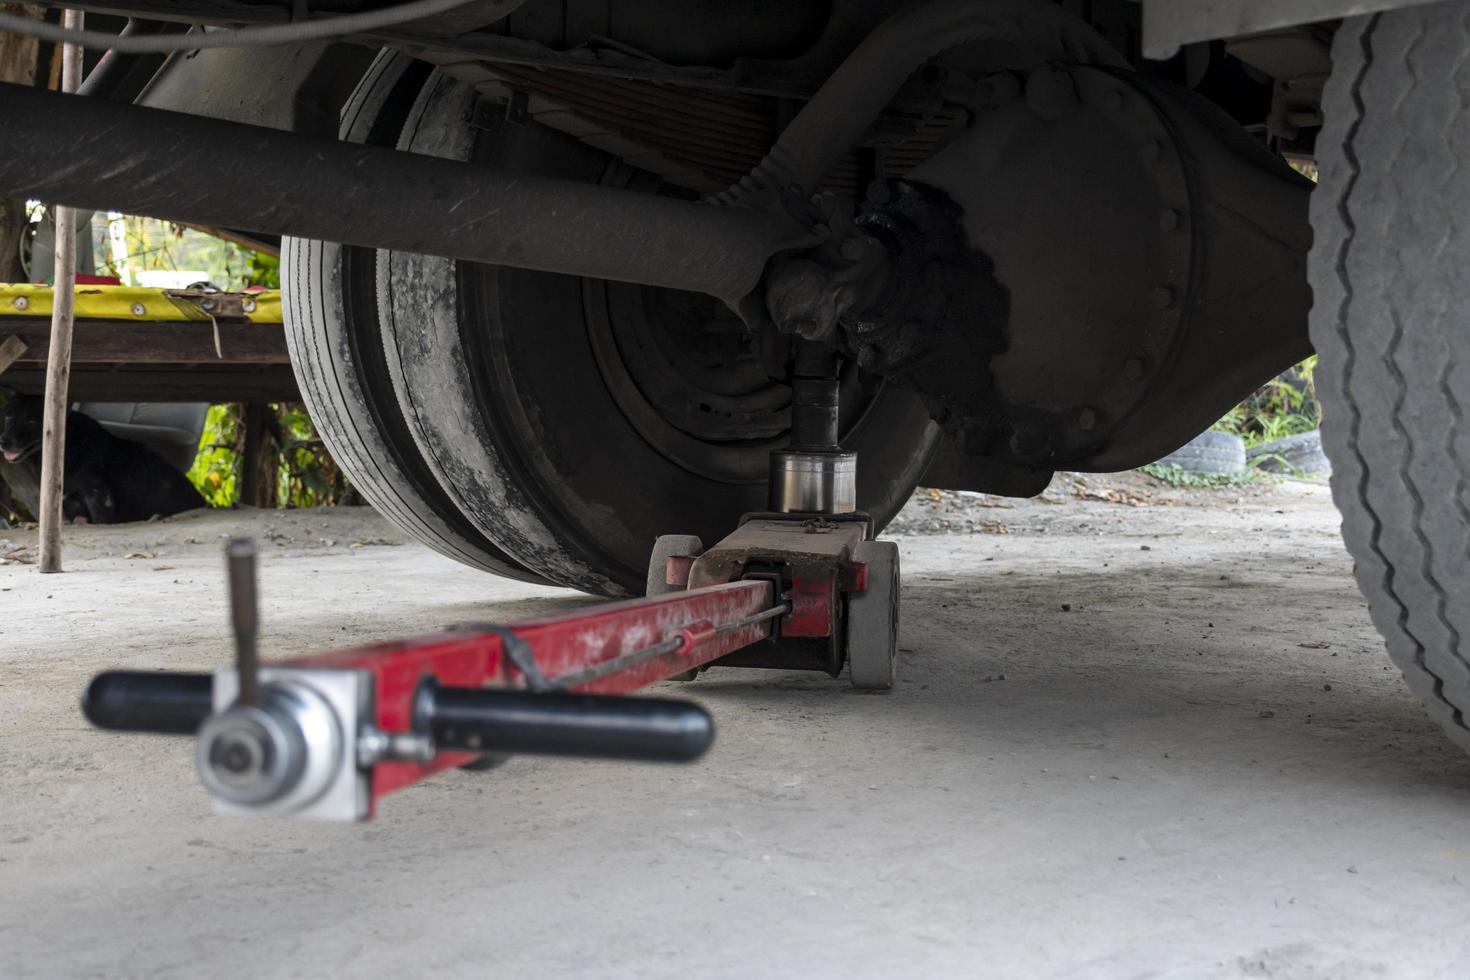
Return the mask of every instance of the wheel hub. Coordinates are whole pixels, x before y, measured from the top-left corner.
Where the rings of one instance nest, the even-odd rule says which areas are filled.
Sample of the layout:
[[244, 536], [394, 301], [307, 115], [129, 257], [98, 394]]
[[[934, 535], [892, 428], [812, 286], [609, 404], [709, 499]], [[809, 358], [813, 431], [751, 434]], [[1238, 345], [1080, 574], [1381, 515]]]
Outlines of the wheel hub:
[[[686, 470], [725, 483], [761, 483], [767, 479], [770, 452], [790, 441], [792, 388], [781, 376], [789, 359], [789, 339], [754, 333], [722, 302], [704, 294], [584, 278], [582, 292], [591, 343], [603, 378], [621, 409], [645, 440]], [[861, 378], [854, 364], [842, 372], [840, 392], [844, 431], [850, 431], [877, 393], [881, 380]], [[651, 176], [614, 161], [602, 179], [605, 185], [669, 194], [682, 193]]]

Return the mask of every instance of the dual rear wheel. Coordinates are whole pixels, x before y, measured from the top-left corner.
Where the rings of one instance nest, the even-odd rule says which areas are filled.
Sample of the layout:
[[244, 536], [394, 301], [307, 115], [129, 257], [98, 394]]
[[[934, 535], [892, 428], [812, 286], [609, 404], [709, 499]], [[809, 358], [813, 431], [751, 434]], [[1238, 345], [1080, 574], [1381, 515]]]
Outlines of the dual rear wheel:
[[[451, 558], [500, 575], [559, 584], [610, 597], [643, 593], [650, 551], [658, 534], [675, 529], [716, 541], [734, 528], [740, 514], [765, 508], [768, 453], [788, 440], [791, 393], [779, 344], [753, 335], [718, 301], [696, 294], [288, 238], [283, 252], [287, 329], [301, 389], [326, 443], [364, 496], [399, 527]], [[549, 175], [673, 194], [655, 178], [560, 133], [486, 111], [473, 89], [403, 55], [385, 52], [366, 74], [343, 113], [341, 138], [478, 163], [503, 171]], [[842, 376], [843, 445], [859, 454], [859, 505], [885, 525], [919, 482], [932, 452], [937, 430], [917, 399], [853, 368]]]

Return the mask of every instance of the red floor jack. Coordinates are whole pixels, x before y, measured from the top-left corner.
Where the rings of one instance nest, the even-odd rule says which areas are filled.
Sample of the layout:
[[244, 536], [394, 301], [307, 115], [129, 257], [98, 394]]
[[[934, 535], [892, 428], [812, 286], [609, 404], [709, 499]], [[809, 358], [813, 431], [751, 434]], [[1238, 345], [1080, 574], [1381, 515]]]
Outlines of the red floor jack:
[[692, 536], [666, 535], [657, 541], [651, 558], [648, 597], [503, 625], [473, 624], [426, 636], [259, 665], [253, 544], [237, 540], [226, 549], [237, 664], [216, 673], [108, 672], [94, 678], [82, 702], [88, 719], [103, 729], [196, 735], [196, 767], [220, 814], [267, 813], [344, 820], [368, 820], [381, 797], [450, 767], [486, 768], [517, 753], [654, 761], [690, 761], [702, 755], [713, 741], [713, 722], [703, 708], [685, 700], [625, 696], [658, 680], [691, 676], [711, 664], [826, 670], [835, 677], [845, 664], [857, 688], [891, 688], [896, 648], [899, 570], [896, 545], [874, 541], [872, 521], [856, 509], [856, 458], [837, 449], [837, 384], [830, 359], [817, 358], [817, 367], [795, 381], [792, 448], [772, 453], [770, 512], [746, 515], [733, 533], [706, 551]]

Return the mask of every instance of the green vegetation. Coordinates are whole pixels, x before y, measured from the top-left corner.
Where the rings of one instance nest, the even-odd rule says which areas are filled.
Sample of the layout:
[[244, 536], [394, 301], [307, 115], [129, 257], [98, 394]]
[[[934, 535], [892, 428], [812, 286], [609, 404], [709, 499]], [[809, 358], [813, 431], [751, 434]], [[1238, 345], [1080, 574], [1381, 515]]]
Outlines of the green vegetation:
[[243, 427], [238, 409], [242, 406], [222, 404], [209, 407], [198, 454], [187, 476], [211, 507], [230, 507], [239, 500], [238, 487], [239, 462], [243, 457]]
[[248, 274], [246, 278], [247, 283], [273, 289], [279, 289], [281, 285], [279, 257], [259, 252], [250, 252], [247, 266]]
[[[1313, 377], [1317, 359], [1314, 355], [1268, 382], [1219, 420], [1212, 429], [1242, 437], [1248, 449], [1278, 439], [1314, 430], [1320, 426], [1320, 408], [1316, 399]], [[1254, 469], [1238, 475], [1197, 474], [1176, 466], [1153, 463], [1140, 468], [1143, 472], [1172, 487], [1201, 488], [1244, 485], [1275, 478]], [[1256, 459], [1273, 459], [1289, 467], [1289, 462], [1274, 454]]]
[[231, 507], [241, 502], [246, 481], [253, 481], [255, 504], [262, 507], [307, 507], [356, 502], [356, 495], [343, 473], [322, 444], [307, 413], [300, 405], [276, 404], [263, 405], [261, 462], [256, 474], [244, 474], [246, 430], [244, 405], [223, 404], [210, 407], [198, 456], [187, 475], [212, 507]]
[[1320, 423], [1320, 409], [1316, 400], [1313, 379], [1317, 358], [1313, 356], [1268, 382], [1248, 399], [1235, 407], [1214, 425], [1214, 429], [1240, 436], [1249, 447], [1316, 429]]

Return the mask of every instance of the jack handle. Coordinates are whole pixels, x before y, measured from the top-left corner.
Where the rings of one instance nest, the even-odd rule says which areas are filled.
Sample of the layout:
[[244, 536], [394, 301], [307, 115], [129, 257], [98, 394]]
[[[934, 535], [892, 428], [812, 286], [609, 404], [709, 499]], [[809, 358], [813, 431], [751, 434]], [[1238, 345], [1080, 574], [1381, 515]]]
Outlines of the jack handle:
[[[635, 761], [689, 762], [702, 756], [714, 740], [714, 721], [700, 705], [677, 699], [525, 691], [494, 688], [453, 688], [425, 680], [415, 702], [415, 730], [430, 735], [434, 750], [502, 754], [532, 754]], [[107, 730], [193, 735], [212, 713], [212, 674], [129, 671], [109, 671], [94, 677], [83, 698], [83, 714], [96, 726]]]
[[658, 762], [687, 762], [700, 758], [714, 741], [714, 722], [700, 705], [679, 699], [525, 691], [495, 688], [451, 688], [425, 681], [415, 701], [415, 728], [429, 732], [437, 749], [516, 754], [532, 754]]

